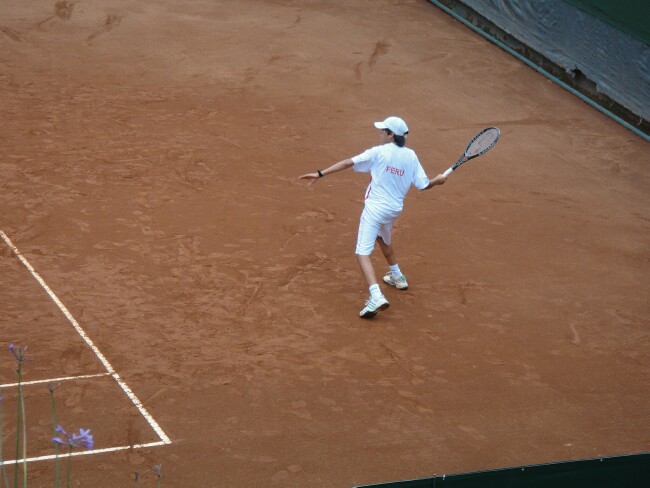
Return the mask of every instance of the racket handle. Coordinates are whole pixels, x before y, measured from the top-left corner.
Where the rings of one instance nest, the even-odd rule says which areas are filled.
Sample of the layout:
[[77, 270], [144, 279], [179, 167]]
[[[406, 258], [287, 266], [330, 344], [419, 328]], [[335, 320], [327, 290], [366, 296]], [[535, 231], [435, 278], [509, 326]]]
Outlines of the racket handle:
[[443, 174], [443, 175], [445, 178], [449, 176], [453, 171], [454, 170], [453, 167], [449, 167]]

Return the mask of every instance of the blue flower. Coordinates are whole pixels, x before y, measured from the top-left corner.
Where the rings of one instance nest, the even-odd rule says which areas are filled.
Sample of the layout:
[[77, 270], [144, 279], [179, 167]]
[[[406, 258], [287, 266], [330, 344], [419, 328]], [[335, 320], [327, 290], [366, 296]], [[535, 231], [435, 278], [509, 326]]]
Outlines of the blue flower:
[[65, 440], [60, 437], [54, 437], [53, 440], [55, 442], [64, 445], [68, 445], [69, 441], [69, 437], [67, 433], [65, 431], [62, 426], [58, 425], [55, 430], [55, 432], [57, 432], [64, 435], [62, 436], [65, 437]]
[[20, 347], [16, 347], [12, 342], [8, 345], [9, 350], [18, 362], [22, 362], [26, 357], [25, 353], [27, 348], [27, 346]]
[[58, 444], [65, 445], [71, 448], [79, 446], [88, 449], [93, 449], [94, 445], [93, 435], [90, 433], [90, 429], [79, 429], [79, 434], [73, 433], [70, 435], [64, 430], [62, 426], [58, 425], [55, 430], [57, 432], [62, 435], [58, 437], [54, 437], [53, 441]]
[[74, 443], [87, 449], [93, 449], [94, 445], [93, 436], [90, 432], [90, 429], [83, 430], [85, 429], [79, 428], [79, 435], [73, 434], [72, 438]]

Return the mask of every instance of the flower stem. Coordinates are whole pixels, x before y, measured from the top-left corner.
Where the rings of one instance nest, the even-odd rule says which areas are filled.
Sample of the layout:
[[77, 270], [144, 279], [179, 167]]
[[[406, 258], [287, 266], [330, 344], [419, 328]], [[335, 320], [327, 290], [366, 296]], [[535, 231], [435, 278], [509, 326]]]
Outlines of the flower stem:
[[67, 463], [67, 488], [70, 488], [71, 484], [71, 462], [72, 446], [70, 446], [69, 449]]
[[18, 386], [21, 407], [22, 427], [23, 431], [22, 440], [23, 469], [23, 488], [27, 488], [27, 456], [26, 449], [27, 445], [26, 436], [26, 424], [25, 405], [22, 385], [19, 381], [19, 388]]
[[17, 416], [16, 439], [15, 456], [14, 479], [14, 488], [18, 488], [18, 466], [20, 450], [21, 424], [21, 410], [22, 412], [21, 403], [22, 399], [21, 392], [21, 363], [22, 362], [18, 361], [18, 369], [16, 370], [18, 378], [18, 384], [19, 392], [17, 400]]
[[5, 487], [9, 488], [9, 483], [6, 471], [6, 468], [4, 464], [4, 460], [2, 451], [3, 441], [3, 429], [4, 421], [3, 401], [0, 397], [0, 470], [2, 473], [2, 479], [3, 477]]
[[[60, 469], [59, 450], [58, 443], [54, 442], [55, 454], [55, 488], [60, 488]], [[51, 407], [52, 413], [53, 427], [54, 437], [57, 433], [56, 429], [57, 425], [57, 419], [54, 394], [53, 388], [50, 389]]]

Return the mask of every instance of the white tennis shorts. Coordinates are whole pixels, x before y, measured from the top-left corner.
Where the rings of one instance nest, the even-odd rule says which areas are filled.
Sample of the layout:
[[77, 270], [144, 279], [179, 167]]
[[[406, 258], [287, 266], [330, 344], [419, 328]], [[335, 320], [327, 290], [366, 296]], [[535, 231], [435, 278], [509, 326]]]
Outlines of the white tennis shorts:
[[361, 215], [355, 254], [360, 255], [364, 255], [368, 256], [372, 253], [377, 237], [381, 237], [385, 244], [391, 245], [391, 229], [396, 216], [386, 216], [378, 217], [368, 212], [365, 207]]

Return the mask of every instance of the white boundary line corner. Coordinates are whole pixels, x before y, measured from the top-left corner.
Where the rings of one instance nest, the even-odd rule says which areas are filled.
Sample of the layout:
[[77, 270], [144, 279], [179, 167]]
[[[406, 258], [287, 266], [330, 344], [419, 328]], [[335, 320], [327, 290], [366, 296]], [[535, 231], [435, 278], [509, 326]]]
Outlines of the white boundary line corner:
[[[99, 449], [75, 453], [72, 455], [78, 455], [128, 449], [138, 447], [148, 447], [173, 443], [158, 424], [149, 413], [138, 398], [129, 387], [122, 379], [65, 306], [4, 232], [0, 228], [0, 236], [37, 281], [53, 301], [82, 338], [95, 354], [107, 371], [104, 375], [111, 375], [113, 378], [160, 438], [160, 442], [113, 448]], [[44, 456], [36, 458], [32, 458], [22, 461], [29, 461], [54, 458], [53, 457]], [[43, 380], [43, 382], [55, 381], [57, 380]], [[4, 464], [10, 463], [7, 460]]]

